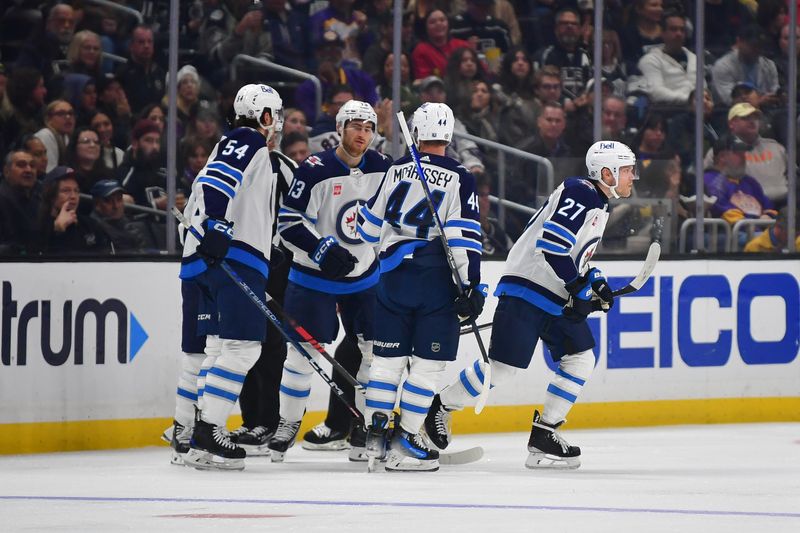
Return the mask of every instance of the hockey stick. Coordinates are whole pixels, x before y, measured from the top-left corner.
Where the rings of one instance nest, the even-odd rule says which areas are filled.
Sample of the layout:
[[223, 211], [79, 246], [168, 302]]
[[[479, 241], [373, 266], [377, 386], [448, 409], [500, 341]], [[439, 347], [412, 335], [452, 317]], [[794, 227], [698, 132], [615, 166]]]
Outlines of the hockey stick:
[[634, 292], [640, 289], [649, 278], [653, 271], [660, 257], [661, 248], [659, 242], [653, 242], [650, 246], [647, 255], [640, 271], [634, 279], [629, 284], [622, 288], [612, 292], [614, 297], [620, 296]]
[[[397, 115], [401, 130], [414, 162], [417, 173], [425, 195], [428, 208], [434, 218], [452, 275], [455, 281], [459, 297], [464, 296], [464, 290], [459, 272], [451, 249], [447, 241], [443, 226], [436, 208], [433, 203], [431, 193], [422, 167], [418, 150], [412, 139], [405, 120], [404, 114], [401, 110]], [[491, 380], [491, 367], [489, 358], [478, 329], [475, 319], [470, 318], [469, 322], [474, 333], [484, 362], [482, 390], [476, 402], [474, 409], [476, 414], [480, 413], [487, 402]]]
[[[219, 265], [231, 279], [259, 309], [266, 318], [272, 323], [285, 339], [293, 345], [308, 361], [312, 367], [328, 385], [347, 408], [355, 419], [363, 421], [363, 416], [346, 398], [343, 391], [319, 365], [315, 359], [294, 339], [288, 333], [279, 319], [249, 286], [230, 266], [226, 261], [222, 260]], [[199, 242], [203, 236], [178, 209], [173, 206], [172, 213], [176, 218]], [[350, 374], [343, 370], [346, 375]]]
[[[473, 331], [471, 326], [466, 326], [462, 328], [461, 327], [459, 334], [460, 336], [468, 334], [472, 332]], [[490, 322], [491, 323], [486, 323], [478, 325], [477, 326], [478, 330], [481, 331], [485, 329], [488, 329], [492, 327], [492, 323]]]

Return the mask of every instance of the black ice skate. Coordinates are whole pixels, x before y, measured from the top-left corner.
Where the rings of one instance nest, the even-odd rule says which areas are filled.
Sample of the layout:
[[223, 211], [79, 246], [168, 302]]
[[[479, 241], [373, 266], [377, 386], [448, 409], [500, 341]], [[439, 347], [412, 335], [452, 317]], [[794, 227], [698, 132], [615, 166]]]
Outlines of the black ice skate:
[[411, 434], [397, 424], [389, 446], [389, 451], [387, 455], [386, 466], [386, 471], [437, 471], [439, 467], [439, 452], [428, 445], [420, 434]]
[[281, 417], [279, 423], [278, 427], [275, 433], [269, 441], [268, 447], [271, 451], [271, 462], [283, 462], [286, 451], [294, 445], [298, 431], [300, 427], [301, 421], [290, 422]]
[[229, 438], [233, 444], [239, 444], [239, 437], [251, 430], [244, 426], [240, 426], [240, 427], [228, 433]]
[[324, 421], [307, 432], [304, 436], [301, 445], [305, 450], [320, 451], [334, 451], [343, 450], [349, 448], [347, 440], [347, 432], [336, 430], [328, 427]]
[[451, 417], [450, 410], [446, 409], [442, 403], [439, 394], [436, 394], [424, 422], [424, 428], [430, 441], [440, 450], [446, 449], [451, 439], [451, 428], [450, 430]]
[[383, 460], [386, 456], [386, 450], [387, 446], [389, 418], [385, 413], [379, 412], [375, 412], [372, 416], [372, 423], [367, 429], [365, 444], [365, 454], [368, 460], [368, 472], [374, 471], [376, 460]]
[[184, 458], [190, 447], [190, 442], [193, 430], [192, 426], [185, 426], [174, 420], [170, 442], [171, 450], [171, 464], [178, 465], [184, 465]]
[[356, 422], [350, 434], [350, 450], [348, 455], [348, 459], [353, 462], [365, 462], [369, 460], [366, 454], [366, 445], [367, 431], [361, 422]]
[[231, 442], [227, 432], [223, 427], [208, 423], [200, 419], [196, 421], [193, 433], [190, 442], [190, 448], [184, 459], [186, 464], [201, 469], [244, 470], [245, 451]]
[[536, 469], [577, 469], [580, 465], [580, 448], [576, 446], [570, 446], [556, 431], [565, 421], [552, 425], [547, 424], [540, 420], [540, 413], [535, 410], [532, 428], [528, 443], [529, 455], [525, 464], [527, 468]]
[[248, 456], [270, 456], [270, 451], [267, 444], [274, 433], [264, 426], [257, 426], [252, 429], [239, 435], [236, 443], [245, 450]]

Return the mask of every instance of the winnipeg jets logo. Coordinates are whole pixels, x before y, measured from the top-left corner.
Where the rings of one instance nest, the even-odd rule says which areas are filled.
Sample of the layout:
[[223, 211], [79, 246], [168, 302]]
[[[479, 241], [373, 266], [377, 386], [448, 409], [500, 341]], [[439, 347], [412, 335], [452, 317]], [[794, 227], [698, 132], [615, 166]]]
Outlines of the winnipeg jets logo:
[[354, 245], [359, 244], [363, 242], [357, 230], [357, 215], [361, 205], [365, 205], [366, 201], [358, 199], [347, 203], [341, 208], [337, 216], [336, 223], [337, 234], [340, 240], [346, 243]]

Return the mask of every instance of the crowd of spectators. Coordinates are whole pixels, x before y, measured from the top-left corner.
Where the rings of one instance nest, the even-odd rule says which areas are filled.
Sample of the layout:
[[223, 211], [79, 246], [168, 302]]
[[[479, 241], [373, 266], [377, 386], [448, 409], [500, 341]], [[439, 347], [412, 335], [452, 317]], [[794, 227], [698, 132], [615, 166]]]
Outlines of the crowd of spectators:
[[[694, 98], [698, 59], [692, 45], [694, 3], [687, 0], [605, 0], [602, 58], [593, 58], [593, 2], [589, 0], [407, 0], [402, 18], [401, 107], [408, 115], [422, 102], [446, 102], [455, 111], [456, 131], [502, 143], [552, 160], [557, 184], [569, 175], [583, 174], [583, 155], [593, 140], [594, 90], [601, 90], [603, 138], [627, 142], [638, 155], [641, 180], [634, 186], [639, 197], [672, 199], [682, 220], [694, 206], [680, 202], [694, 194], [695, 174], [703, 172], [707, 189], [745, 182], [761, 209], [740, 194], [718, 195], [708, 214], [729, 219], [775, 217], [788, 201], [786, 104], [789, 30], [787, 0], [705, 0], [704, 168], [694, 169]], [[148, 253], [164, 248], [164, 217], [151, 211], [166, 209], [166, 153], [168, 2], [121, 0], [114, 2], [142, 13], [143, 22], [109, 6], [80, 1], [15, 0], [0, 11], [0, 255], [66, 253]], [[374, 148], [387, 151], [392, 134], [391, 83], [394, 68], [392, 2], [385, 0], [195, 0], [179, 3], [179, 69], [177, 73], [178, 207], [183, 207], [193, 181], [220, 136], [227, 130], [235, 92], [244, 84], [260, 80], [278, 88], [286, 107], [284, 131], [277, 147], [298, 163], [315, 152], [338, 145], [334, 118], [339, 107], [353, 97], [373, 104], [380, 120]], [[458, 136], [447, 151], [478, 176], [482, 200], [498, 191], [498, 153]], [[547, 188], [539, 165], [509, 157], [504, 173], [506, 196], [534, 208]], [[488, 211], [482, 223], [494, 254], [503, 252], [524, 227], [525, 219], [496, 220]], [[233, 60], [242, 53], [316, 75], [322, 86], [322, 107], [317, 109], [314, 83]], [[594, 87], [594, 61], [601, 61], [602, 87]], [[637, 228], [621, 227], [619, 235], [631, 235]]]

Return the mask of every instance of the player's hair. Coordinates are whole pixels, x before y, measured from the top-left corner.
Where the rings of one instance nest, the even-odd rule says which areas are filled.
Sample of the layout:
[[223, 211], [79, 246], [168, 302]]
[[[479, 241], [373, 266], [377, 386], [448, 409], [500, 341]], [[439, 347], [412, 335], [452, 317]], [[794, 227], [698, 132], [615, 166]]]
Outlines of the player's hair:
[[298, 142], [304, 142], [308, 143], [308, 136], [296, 131], [293, 131], [283, 136], [281, 140], [280, 148], [283, 153], [287, 147]]

